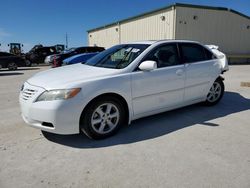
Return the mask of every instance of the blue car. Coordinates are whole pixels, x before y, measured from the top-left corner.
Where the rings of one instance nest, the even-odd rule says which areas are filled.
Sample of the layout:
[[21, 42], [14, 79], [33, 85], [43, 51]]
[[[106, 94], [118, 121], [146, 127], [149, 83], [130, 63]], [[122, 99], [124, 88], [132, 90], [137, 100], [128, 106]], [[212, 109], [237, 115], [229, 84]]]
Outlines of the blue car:
[[85, 53], [72, 56], [64, 60], [63, 61], [63, 62], [62, 66], [66, 65], [70, 65], [78, 63], [83, 63], [85, 62], [89, 59], [98, 54], [98, 52], [94, 52], [96, 53]]

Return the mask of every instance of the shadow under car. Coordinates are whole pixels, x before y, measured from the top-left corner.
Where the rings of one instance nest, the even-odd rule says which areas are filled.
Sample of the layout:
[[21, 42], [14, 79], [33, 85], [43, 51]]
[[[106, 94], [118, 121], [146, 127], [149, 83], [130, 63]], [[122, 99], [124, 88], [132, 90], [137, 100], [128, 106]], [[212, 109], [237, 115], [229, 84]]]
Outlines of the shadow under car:
[[218, 118], [227, 116], [236, 113], [248, 110], [250, 109], [250, 99], [245, 98], [238, 93], [226, 91], [221, 101], [217, 105], [210, 107], [205, 106], [198, 104], [178, 109], [147, 117], [137, 120], [132, 122], [131, 125], [122, 127], [118, 134], [103, 140], [92, 140], [81, 134], [75, 135], [60, 135], [44, 132], [43, 133], [46, 138], [51, 141], [60, 144], [76, 148], [96, 148], [112, 146], [122, 144], [126, 144], [133, 143], [145, 140], [151, 139], [162, 136], [181, 129], [198, 124], [215, 128], [220, 125], [209, 122]]

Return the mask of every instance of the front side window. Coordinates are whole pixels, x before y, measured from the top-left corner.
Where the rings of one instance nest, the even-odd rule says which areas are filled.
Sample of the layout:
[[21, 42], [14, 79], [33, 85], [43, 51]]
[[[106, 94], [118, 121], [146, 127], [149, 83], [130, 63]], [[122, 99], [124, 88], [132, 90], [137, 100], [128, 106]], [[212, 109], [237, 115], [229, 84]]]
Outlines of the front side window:
[[186, 63], [190, 63], [202, 61], [208, 60], [207, 57], [207, 56], [202, 46], [201, 46], [197, 44], [193, 44], [189, 43], [185, 44], [185, 43], [180, 45], [181, 47], [182, 54], [183, 58], [183, 61]]
[[157, 68], [161, 68], [170, 66], [179, 65], [180, 63], [179, 57], [178, 55], [178, 51], [176, 45], [177, 44], [166, 44], [168, 45], [161, 46], [156, 49], [151, 53], [147, 56], [146, 60], [152, 60], [157, 62]]
[[86, 62], [86, 65], [109, 68], [121, 69], [126, 67], [137, 57], [150, 45], [142, 44], [127, 44], [125, 45], [118, 45], [111, 48], [100, 53], [92, 58]]

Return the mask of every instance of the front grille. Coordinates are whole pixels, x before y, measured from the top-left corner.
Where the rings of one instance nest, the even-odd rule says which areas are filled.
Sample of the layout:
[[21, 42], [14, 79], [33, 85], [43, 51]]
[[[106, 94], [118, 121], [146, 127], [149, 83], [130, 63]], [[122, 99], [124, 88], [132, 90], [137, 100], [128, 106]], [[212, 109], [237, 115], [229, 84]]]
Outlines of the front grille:
[[37, 91], [38, 90], [30, 89], [24, 89], [22, 92], [22, 99], [24, 100], [28, 100], [33, 97], [33, 96]]

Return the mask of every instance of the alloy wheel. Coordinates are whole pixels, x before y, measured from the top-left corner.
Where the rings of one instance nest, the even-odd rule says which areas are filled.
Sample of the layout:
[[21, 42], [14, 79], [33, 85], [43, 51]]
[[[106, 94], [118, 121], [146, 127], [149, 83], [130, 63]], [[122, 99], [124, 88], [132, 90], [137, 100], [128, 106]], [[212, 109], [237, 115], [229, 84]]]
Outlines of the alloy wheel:
[[210, 89], [210, 90], [207, 97], [207, 101], [212, 102], [210, 103], [217, 101], [220, 97], [222, 90], [221, 86], [218, 82], [214, 82], [211, 88]]
[[102, 134], [106, 134], [110, 132], [115, 129], [119, 122], [120, 117], [120, 113], [118, 109], [114, 104], [110, 103], [104, 103], [97, 107], [94, 111], [91, 118], [91, 125], [92, 127], [97, 133]]

